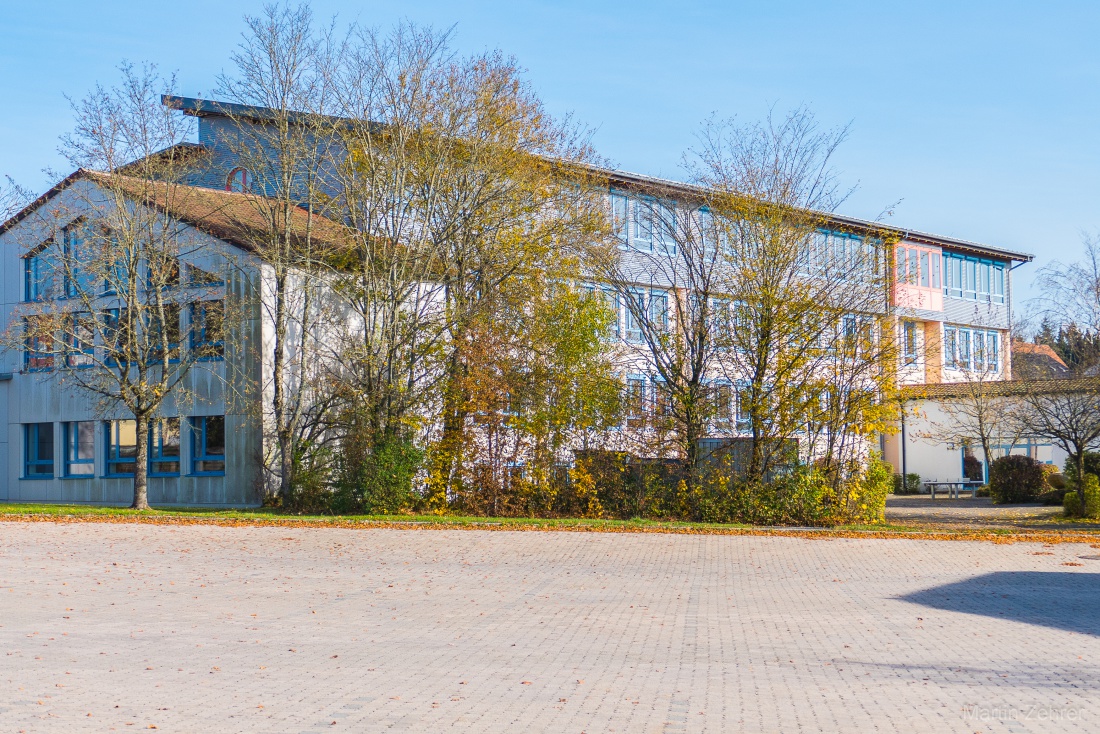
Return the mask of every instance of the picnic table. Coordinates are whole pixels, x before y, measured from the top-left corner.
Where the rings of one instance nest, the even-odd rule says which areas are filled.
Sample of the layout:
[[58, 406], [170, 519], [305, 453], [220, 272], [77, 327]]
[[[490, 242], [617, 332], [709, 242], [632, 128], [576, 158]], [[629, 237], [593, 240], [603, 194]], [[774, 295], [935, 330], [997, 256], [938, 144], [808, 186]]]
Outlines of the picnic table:
[[964, 479], [962, 480], [936, 481], [937, 480], [922, 482], [929, 488], [933, 501], [936, 497], [937, 488], [946, 489], [949, 498], [958, 500], [960, 491], [965, 491], [970, 490], [972, 498], [976, 496], [976, 490], [983, 483]]

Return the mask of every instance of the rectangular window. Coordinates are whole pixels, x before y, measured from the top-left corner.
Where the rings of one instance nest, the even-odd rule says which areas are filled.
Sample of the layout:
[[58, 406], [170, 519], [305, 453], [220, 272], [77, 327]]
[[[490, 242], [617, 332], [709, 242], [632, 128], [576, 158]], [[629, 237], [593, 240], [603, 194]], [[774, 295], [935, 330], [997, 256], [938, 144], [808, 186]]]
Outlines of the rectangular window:
[[154, 422], [149, 431], [149, 474], [155, 476], [178, 476], [180, 472], [180, 423], [179, 418], [167, 418]]
[[89, 477], [94, 475], [94, 444], [95, 422], [91, 421], [63, 423], [64, 459], [64, 477]]
[[94, 262], [94, 252], [92, 254], [85, 223], [77, 223], [65, 228], [64, 233], [65, 292], [66, 297], [86, 299], [95, 297], [95, 279], [93, 275], [80, 265], [81, 263]]
[[74, 313], [67, 318], [65, 329], [66, 363], [68, 367], [87, 367], [92, 365], [94, 357], [94, 323], [90, 313]]
[[929, 261], [929, 253], [925, 251], [921, 251], [919, 261], [920, 272], [919, 285], [926, 288], [930, 286], [931, 275]]
[[957, 368], [957, 330], [951, 326], [944, 329], [944, 363], [947, 368], [953, 369]]
[[29, 301], [38, 301], [54, 297], [54, 287], [56, 275], [56, 262], [47, 244], [36, 252], [23, 257], [24, 279], [24, 300]]
[[627, 418], [627, 426], [631, 428], [644, 428], [646, 415], [648, 411], [646, 384], [646, 379], [639, 377], [631, 377], [627, 379], [625, 403]]
[[668, 330], [668, 297], [667, 293], [656, 291], [652, 291], [649, 297], [648, 310], [650, 320], [654, 327], [662, 331]]
[[714, 411], [715, 421], [720, 424], [729, 424], [733, 416], [733, 390], [731, 385], [727, 383], [720, 383], [713, 386], [712, 391], [714, 403]]
[[671, 396], [670, 392], [665, 381], [659, 378], [654, 378], [652, 386], [653, 394], [654, 412], [657, 417], [663, 418], [667, 418], [671, 416], [673, 411]]
[[106, 476], [133, 476], [135, 471], [137, 451], [136, 420], [105, 421], [106, 447]]
[[181, 269], [179, 259], [172, 255], [162, 252], [150, 253], [146, 268], [147, 286], [151, 289], [159, 288], [166, 289], [175, 288], [181, 284]]
[[971, 367], [971, 332], [967, 330], [958, 330], [957, 335], [958, 343], [957, 369], [969, 370]]
[[39, 371], [52, 369], [54, 365], [54, 356], [52, 352], [54, 338], [50, 332], [53, 322], [49, 318], [41, 316], [24, 318], [24, 351], [23, 362], [25, 371]]
[[191, 473], [197, 475], [225, 475], [225, 443], [224, 416], [191, 417]]
[[224, 306], [222, 301], [204, 301], [190, 305], [190, 349], [197, 352], [200, 359], [221, 359], [224, 355], [223, 326]]
[[163, 313], [163, 320], [155, 308], [151, 308], [149, 314], [148, 341], [149, 351], [154, 360], [164, 359], [167, 354], [167, 361], [178, 361], [180, 357], [180, 320], [181, 308], [179, 304], [167, 303], [162, 305]]
[[669, 254], [676, 254], [676, 239], [678, 232], [677, 213], [674, 207], [669, 204], [662, 203], [655, 206], [653, 210], [655, 220], [654, 224], [655, 236], [660, 243], [662, 251]]
[[636, 311], [643, 311], [647, 308], [646, 296], [643, 291], [635, 290], [628, 295], [628, 302], [624, 304], [625, 316], [625, 337], [627, 341], [638, 342], [642, 341], [642, 325], [639, 321]]
[[940, 270], [942, 257], [936, 253], [932, 253], [930, 258], [931, 270], [931, 287], [938, 290], [941, 286]]
[[982, 372], [985, 368], [985, 337], [984, 332], [977, 331], [967, 332], [971, 335], [972, 349], [972, 360], [971, 369]]
[[54, 471], [54, 446], [53, 423], [33, 423], [24, 425], [24, 478], [52, 478]]
[[908, 321], [903, 323], [903, 355], [905, 364], [910, 365], [917, 364], [918, 358], [917, 323]]
[[613, 235], [619, 240], [620, 247], [626, 247], [628, 243], [628, 199], [624, 195], [617, 193], [611, 193], [610, 198], [611, 219]]
[[637, 199], [633, 202], [634, 222], [634, 240], [633, 244], [636, 249], [643, 251], [651, 251], [653, 236], [653, 205], [651, 201]]
[[104, 362], [109, 365], [124, 364], [128, 362], [135, 346], [131, 337], [133, 326], [130, 322], [128, 309], [110, 309], [103, 313], [102, 336], [104, 340]]
[[998, 372], [1000, 368], [999, 357], [999, 333], [990, 331], [986, 335], [986, 369], [991, 372]]

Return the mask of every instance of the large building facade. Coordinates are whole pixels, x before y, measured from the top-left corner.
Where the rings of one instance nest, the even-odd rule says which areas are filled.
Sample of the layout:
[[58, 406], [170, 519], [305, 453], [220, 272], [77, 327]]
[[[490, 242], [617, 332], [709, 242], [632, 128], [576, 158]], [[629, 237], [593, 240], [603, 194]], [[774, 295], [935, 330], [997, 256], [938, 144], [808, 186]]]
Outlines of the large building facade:
[[[3, 354], [0, 379], [0, 501], [128, 503], [137, 440], [150, 442], [150, 501], [154, 504], [244, 506], [257, 504], [262, 498], [261, 466], [264, 447], [260, 402], [270, 376], [263, 355], [270, 353], [271, 333], [265, 322], [264, 266], [252, 257], [233, 228], [242, 226], [240, 218], [225, 226], [210, 226], [210, 214], [230, 208], [253, 187], [253, 174], [226, 142], [236, 129], [241, 108], [197, 99], [171, 98], [166, 103], [198, 119], [198, 144], [206, 163], [189, 182], [205, 204], [170, 213], [207, 245], [203, 252], [220, 252], [237, 276], [225, 278], [225, 288], [251, 289], [257, 302], [236, 342], [226, 344], [223, 357], [199, 363], [188, 378], [186, 405], [169, 400], [148, 437], [137, 437], [132, 420], [100, 411], [93, 400], [58, 377], [71, 365], [36, 359], [31, 349]], [[978, 376], [1000, 381], [1011, 377], [1012, 267], [1032, 260], [1028, 254], [841, 216], [828, 216], [822, 222], [819, 241], [822, 248], [857, 249], [886, 236], [897, 245], [891, 250], [892, 286], [885, 308], [901, 345], [896, 377], [903, 385], [961, 383]], [[0, 317], [7, 328], [18, 305], [43, 298], [38, 286], [45, 246], [64, 246], [64, 223], [42, 232], [43, 212], [70, 212], [60, 218], [78, 219], [78, 209], [94, 198], [95, 177], [76, 174], [0, 228]], [[625, 257], [643, 261], [666, 245], [652, 219], [654, 190], [666, 199], [692, 201], [699, 192], [680, 183], [606, 170], [609, 202]], [[912, 427], [922, 419], [918, 408], [900, 433], [884, 436], [879, 447], [895, 469], [946, 479], [962, 476], [961, 450]], [[639, 415], [658, 410], [658, 389], [629, 308], [616, 299], [617, 321], [614, 333], [624, 349], [623, 380]], [[653, 308], [667, 313], [681, 297], [674, 284], [638, 266], [635, 285]], [[258, 389], [227, 395], [228, 369]], [[181, 309], [179, 332], [192, 334], [197, 306]], [[204, 261], [182, 263], [183, 271], [223, 267]], [[737, 415], [736, 395], [731, 391], [729, 415]]]

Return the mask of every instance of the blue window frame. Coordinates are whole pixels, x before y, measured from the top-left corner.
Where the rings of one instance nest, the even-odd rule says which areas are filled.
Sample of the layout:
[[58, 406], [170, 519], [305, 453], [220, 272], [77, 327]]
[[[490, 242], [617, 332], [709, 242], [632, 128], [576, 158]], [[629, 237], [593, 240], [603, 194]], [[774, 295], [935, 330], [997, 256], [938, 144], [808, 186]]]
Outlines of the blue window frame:
[[647, 384], [648, 380], [644, 376], [638, 375], [632, 375], [627, 377], [626, 386], [626, 391], [624, 403], [626, 408], [626, 425], [630, 428], [641, 428], [645, 426], [647, 415], [649, 411], [649, 406]]
[[628, 199], [624, 194], [612, 191], [610, 195], [610, 208], [612, 231], [619, 243], [620, 248], [626, 248], [628, 245], [628, 227], [629, 223], [628, 214]]
[[633, 203], [633, 215], [634, 228], [632, 245], [636, 250], [648, 252], [652, 251], [654, 233], [653, 210], [654, 204], [652, 200], [646, 199], [636, 199]]
[[24, 301], [40, 301], [54, 296], [53, 285], [56, 273], [56, 263], [49, 250], [49, 244], [22, 258], [24, 271]]
[[52, 423], [33, 423], [24, 425], [24, 478], [52, 478], [54, 473], [54, 439]]
[[152, 423], [149, 432], [149, 476], [178, 476], [180, 472], [180, 418], [166, 418]]
[[51, 370], [54, 365], [54, 356], [52, 352], [52, 339], [46, 334], [40, 333], [47, 330], [50, 320], [41, 320], [36, 317], [26, 317], [24, 321], [24, 348], [23, 359], [24, 371], [31, 372]]
[[966, 256], [956, 253], [944, 253], [942, 257], [944, 282], [943, 287], [944, 295], [956, 298], [1001, 304], [1005, 303], [1006, 281], [1006, 264], [1002, 262]]
[[68, 317], [65, 329], [66, 357], [66, 365], [70, 367], [79, 368], [92, 366], [94, 359], [94, 324], [92, 315], [88, 313], [75, 313]]
[[136, 420], [116, 420], [104, 422], [106, 441], [106, 476], [133, 476], [135, 472], [137, 451]]
[[172, 362], [178, 362], [180, 358], [180, 324], [181, 308], [179, 304], [173, 303], [164, 303], [163, 308], [164, 316], [163, 323], [156, 311], [152, 310], [147, 314], [148, 334], [148, 345], [154, 359], [160, 360], [165, 358], [164, 345], [167, 344], [167, 361]]
[[222, 359], [224, 355], [223, 324], [224, 312], [223, 301], [204, 301], [190, 304], [190, 330], [189, 337], [191, 350], [197, 352], [200, 359]]
[[93, 275], [79, 266], [80, 262], [87, 262], [92, 260], [92, 255], [88, 252], [86, 224], [81, 221], [70, 225], [64, 229], [64, 260], [66, 264], [65, 273], [65, 297], [70, 298], [90, 298], [95, 296], [95, 279]]
[[225, 416], [202, 416], [190, 418], [191, 432], [191, 475], [225, 475]]
[[95, 425], [93, 421], [63, 423], [64, 477], [90, 477], [94, 475], [94, 464], [95, 450], [94, 445]]
[[667, 292], [654, 290], [650, 292], [649, 297], [648, 310], [650, 322], [658, 329], [662, 331], [667, 331], [668, 327], [669, 307], [668, 309], [669, 301]]
[[918, 359], [918, 347], [917, 326], [915, 322], [909, 321], [903, 322], [903, 360], [906, 365], [912, 365], [917, 363]]
[[636, 289], [631, 291], [627, 297], [628, 301], [624, 303], [625, 335], [625, 340], [633, 342], [638, 342], [642, 341], [642, 326], [637, 316], [637, 312], [646, 310], [646, 292]]

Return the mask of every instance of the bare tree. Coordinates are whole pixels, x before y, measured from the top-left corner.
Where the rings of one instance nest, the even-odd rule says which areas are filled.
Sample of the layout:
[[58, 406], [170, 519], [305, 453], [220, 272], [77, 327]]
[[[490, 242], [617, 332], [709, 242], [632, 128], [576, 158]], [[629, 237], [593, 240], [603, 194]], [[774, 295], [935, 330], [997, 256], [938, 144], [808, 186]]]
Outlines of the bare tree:
[[1085, 452], [1100, 448], [1100, 378], [1090, 377], [1076, 379], [1035, 381], [1027, 383], [1017, 415], [1025, 435], [1047, 439], [1067, 452], [1076, 465], [1078, 481], [1076, 489], [1083, 504], [1084, 500]]
[[315, 222], [325, 216], [330, 198], [322, 186], [321, 176], [329, 169], [334, 120], [328, 115], [332, 102], [332, 70], [339, 56], [340, 43], [334, 39], [331, 28], [317, 30], [309, 5], [267, 5], [259, 16], [246, 16], [246, 30], [232, 58], [236, 71], [219, 77], [218, 93], [244, 107], [226, 105], [222, 111], [233, 124], [219, 141], [237, 160], [239, 179], [230, 185], [258, 195], [247, 198], [265, 223], [264, 231], [254, 233], [250, 248], [264, 261], [264, 316], [271, 325], [273, 338], [265, 359], [265, 423], [270, 423], [276, 442], [268, 447], [265, 466], [276, 478], [279, 493], [286, 498], [293, 488], [295, 468], [306, 445], [303, 438], [313, 428], [310, 409], [321, 403], [317, 389], [321, 382], [319, 328], [327, 316], [319, 294], [323, 284], [314, 276], [326, 250], [317, 237]]
[[[18, 305], [12, 327], [3, 337], [7, 347], [25, 350], [26, 367], [97, 398], [104, 415], [124, 408], [136, 423], [133, 508], [147, 510], [148, 433], [166, 400], [182, 403], [190, 398], [184, 379], [199, 360], [221, 349], [225, 276], [188, 264], [213, 259], [225, 265], [224, 253], [211, 252], [210, 239], [180, 221], [178, 213], [196, 210], [195, 189], [178, 183], [195, 164], [189, 147], [183, 145], [191, 131], [189, 123], [160, 105], [161, 94], [171, 93], [175, 78], [161, 78], [153, 66], [122, 65], [122, 84], [108, 89], [98, 85], [86, 98], [71, 103], [76, 120], [74, 131], [62, 138], [61, 152], [76, 168], [89, 169], [73, 175], [55, 207], [44, 205], [34, 212], [27, 252], [29, 271], [27, 301]], [[192, 339], [182, 339], [181, 319], [187, 322]]]
[[1035, 281], [1041, 293], [1030, 304], [1045, 324], [1054, 326], [1067, 335], [1075, 344], [1071, 346], [1072, 355], [1062, 355], [1076, 375], [1094, 374], [1100, 364], [1100, 239], [1094, 236], [1083, 235], [1084, 255], [1081, 260], [1068, 263], [1055, 262], [1041, 269]]
[[764, 123], [744, 125], [712, 121], [703, 129], [692, 169], [694, 180], [708, 192], [706, 204], [718, 223], [723, 281], [720, 286], [732, 303], [730, 338], [721, 361], [724, 374], [738, 386], [740, 410], [753, 441], [747, 475], [758, 479], [784, 458], [804, 430], [811, 459], [817, 451], [834, 467], [846, 467], [866, 446], [868, 436], [887, 427], [894, 411], [887, 395], [894, 387], [896, 340], [888, 315], [890, 243], [875, 233], [857, 233], [833, 226], [831, 215], [850, 192], [841, 188], [831, 162], [848, 129], [822, 130], [808, 109], [798, 109], [779, 119], [770, 115]]
[[33, 197], [30, 191], [18, 185], [9, 175], [6, 179], [6, 184], [0, 183], [0, 223], [6, 221], [30, 203]]

